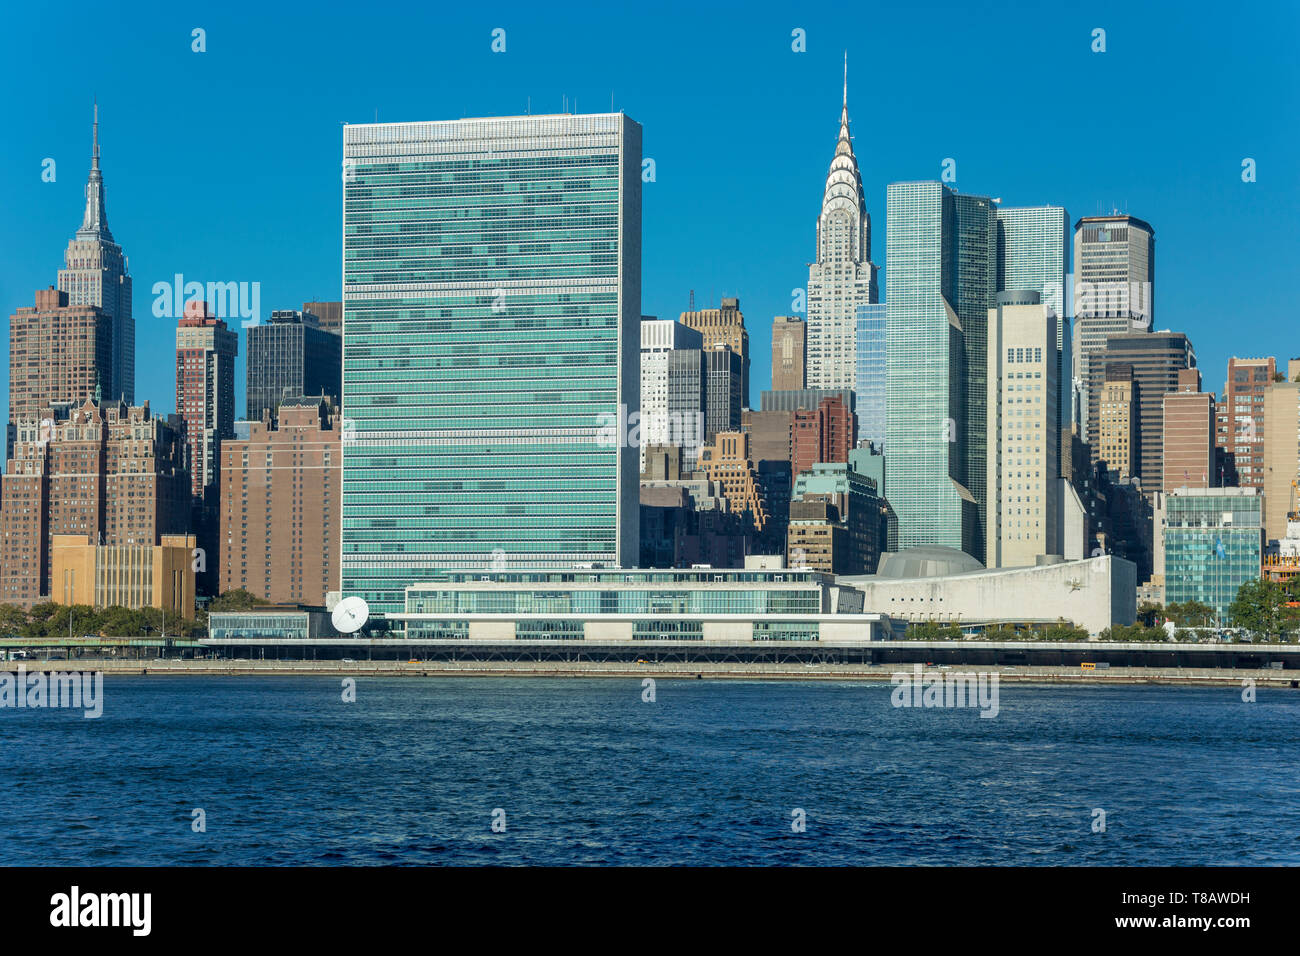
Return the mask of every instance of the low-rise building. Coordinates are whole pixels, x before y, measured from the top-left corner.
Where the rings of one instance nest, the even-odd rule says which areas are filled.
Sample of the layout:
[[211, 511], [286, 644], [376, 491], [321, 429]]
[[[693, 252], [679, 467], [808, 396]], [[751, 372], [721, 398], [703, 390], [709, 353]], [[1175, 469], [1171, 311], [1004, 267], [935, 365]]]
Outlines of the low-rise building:
[[1051, 561], [1030, 567], [986, 569], [977, 559], [957, 549], [927, 545], [884, 554], [875, 575], [838, 577], [838, 582], [863, 592], [864, 607], [904, 621], [979, 626], [995, 624], [1051, 625], [1062, 619], [1095, 635], [1108, 627], [1135, 623], [1137, 585], [1135, 565], [1126, 560], [1108, 555], [1077, 561]]
[[65, 605], [88, 605], [96, 608], [121, 607], [132, 609], [155, 608], [190, 620], [195, 617], [195, 558], [196, 538], [193, 534], [162, 535], [158, 545], [116, 544], [99, 544], [89, 535], [57, 534], [53, 536], [52, 559], [51, 601]]
[[301, 607], [294, 605], [268, 605], [237, 611], [210, 612], [208, 620], [208, 639], [219, 641], [243, 641], [256, 642], [274, 640], [304, 640], [336, 637], [340, 636], [333, 626], [328, 612], [322, 607]]
[[570, 568], [490, 572], [432, 572], [429, 580], [407, 587], [405, 613], [388, 616], [402, 623], [409, 638], [469, 641], [581, 640], [599, 642], [688, 641], [720, 642], [789, 641], [848, 643], [887, 639], [895, 635], [894, 623], [885, 615], [864, 612], [860, 593], [817, 571], [771, 567], [771, 558], [739, 570], [700, 568], [667, 570]]
[[1181, 488], [1170, 491], [1165, 500], [1164, 547], [1165, 591], [1166, 603], [1198, 602], [1214, 608], [1219, 621], [1227, 623], [1229, 609], [1241, 585], [1260, 577], [1263, 552], [1262, 495], [1257, 487], [1231, 488]]

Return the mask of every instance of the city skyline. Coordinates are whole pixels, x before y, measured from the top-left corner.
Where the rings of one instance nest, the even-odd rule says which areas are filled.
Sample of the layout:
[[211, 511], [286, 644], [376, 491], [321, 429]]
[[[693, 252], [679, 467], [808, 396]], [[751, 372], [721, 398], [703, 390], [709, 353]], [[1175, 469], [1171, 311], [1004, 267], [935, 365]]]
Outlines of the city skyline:
[[[869, 215], [882, 222], [888, 183], [941, 177], [944, 159], [955, 159], [958, 190], [1002, 197], [1005, 206], [1061, 205], [1076, 219], [1117, 208], [1153, 223], [1161, 238], [1161, 313], [1155, 327], [1185, 332], [1195, 343], [1209, 389], [1218, 391], [1229, 354], [1261, 355], [1268, 339], [1232, 336], [1231, 328], [1285, 314], [1286, 225], [1297, 209], [1282, 173], [1296, 133], [1266, 117], [1290, 114], [1296, 87], [1277, 48], [1216, 47], [1222, 31], [1194, 19], [1098, 8], [1088, 21], [1053, 13], [1049, 29], [1030, 30], [1011, 13], [958, 10], [950, 30], [926, 39], [953, 64], [922, 77], [904, 61], [918, 42], [901, 33], [898, 45], [864, 44], [866, 21], [785, 23], [791, 18], [765, 9], [743, 27], [726, 22], [732, 47], [751, 51], [752, 70], [697, 75], [686, 97], [680, 80], [638, 72], [640, 52], [627, 65], [591, 40], [591, 32], [621, 21], [615, 13], [580, 28], [543, 26], [502, 13], [507, 52], [491, 53], [491, 26], [450, 20], [451, 62], [476, 79], [472, 94], [447, 94], [426, 84], [339, 90], [328, 76], [276, 82], [260, 98], [234, 86], [203, 97], [194, 88], [287, 35], [289, 24], [236, 11], [210, 17], [206, 52], [192, 53], [189, 29], [168, 21], [142, 24], [121, 42], [178, 70], [176, 90], [144, 89], [144, 75], [126, 64], [93, 75], [80, 68], [57, 72], [51, 65], [89, 38], [74, 22], [65, 48], [36, 46], [8, 53], [2, 70], [22, 69], [48, 86], [44, 110], [14, 101], [10, 113], [15, 145], [0, 161], [4, 317], [55, 280], [59, 256], [84, 209], [92, 99], [99, 99], [102, 168], [116, 239], [131, 257], [137, 337], [136, 397], [166, 414], [172, 393], [165, 357], [174, 317], [154, 317], [152, 286], [179, 273], [204, 281], [261, 283], [261, 322], [275, 309], [339, 297], [340, 118], [417, 121], [556, 110], [568, 89], [570, 108], [604, 110], [610, 96], [643, 124], [656, 179], [645, 184], [645, 313], [671, 317], [684, 309], [693, 289], [697, 308], [716, 307], [724, 294], [742, 298], [752, 340], [764, 344], [774, 315], [794, 314], [791, 291], [805, 286], [841, 90], [844, 50], [854, 62], [854, 91], [849, 110]], [[1112, 117], [1122, 147], [1091, 144], [1087, 162], [1032, 144], [1062, 135], [1039, 90], [1006, 89], [1006, 105], [1045, 118], [1017, 124], [1014, 137], [980, 132], [956, 110], [927, 106], [923, 94], [960, 76], [959, 27], [969, 20], [1058, 58], [1060, 83], [1054, 95], [1103, 95], [1136, 65], [1155, 78], [1159, 64], [1201, 54], [1206, 72], [1173, 88], [1152, 83], [1145, 118]], [[712, 174], [699, 131], [723, 117], [742, 134], [741, 156], [724, 180]], [[1199, 150], [1185, 127], [1170, 143], [1158, 132], [1193, 106], [1216, 113], [1218, 143], [1242, 142], [1234, 157], [1218, 145]], [[1214, 249], [1215, 268], [1234, 278], [1229, 317], [1202, 295], [1205, 234], [1230, 237]], [[197, 101], [206, 114], [232, 117], [214, 150], [196, 150], [184, 129]], [[704, 13], [699, 33], [672, 34], [676, 47], [706, 46], [725, 21]], [[574, 45], [584, 62], [536, 77], [537, 62], [556, 63], [556, 45]], [[770, 380], [768, 350], [755, 346], [749, 404]], [[1254, 78], [1255, 97], [1243, 111], [1226, 98], [1243, 77]], [[705, 194], [730, 211], [714, 230], [698, 199]], [[1107, 30], [1107, 52], [1091, 52], [1093, 20]], [[1259, 182], [1243, 182], [1241, 164], [1247, 156], [1258, 162]], [[915, 81], [902, 99], [920, 114], [900, 117], [899, 81]], [[806, 30], [808, 53], [791, 50], [793, 28]], [[55, 182], [40, 181], [45, 156], [57, 163]], [[293, 24], [298, 43], [310, 40], [312, 27]], [[1282, 34], [1295, 11], [1276, 10]], [[171, 96], [186, 100], [188, 112], [167, 106]], [[650, 16], [644, 29], [672, 31]], [[901, 14], [884, 10], [884, 28]], [[109, 37], [123, 28], [97, 23]], [[302, 105], [283, 115], [289, 96]], [[243, 348], [235, 381], [244, 381]], [[887, 298], [888, 259], [881, 264]]]

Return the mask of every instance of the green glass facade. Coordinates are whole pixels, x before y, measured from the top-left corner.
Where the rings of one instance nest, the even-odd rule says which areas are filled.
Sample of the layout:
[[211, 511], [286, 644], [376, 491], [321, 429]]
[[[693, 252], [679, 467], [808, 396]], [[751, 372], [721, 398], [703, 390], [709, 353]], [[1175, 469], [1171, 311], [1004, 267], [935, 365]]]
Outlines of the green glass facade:
[[888, 278], [886, 348], [888, 362], [886, 444], [890, 475], [887, 497], [898, 518], [899, 548], [933, 544], [957, 548], [982, 559], [985, 498], [987, 309], [996, 302], [996, 214], [991, 199], [960, 194], [937, 182], [895, 183], [888, 186], [887, 245]]
[[590, 562], [630, 565], [636, 563], [638, 523], [637, 452], [612, 425], [639, 408], [641, 179], [641, 127], [621, 114], [516, 117], [420, 123], [350, 125], [344, 128], [344, 283], [342, 592], [364, 597], [378, 613], [402, 611], [405, 587], [439, 568], [555, 567]]
[[583, 614], [754, 614], [819, 614], [823, 612], [823, 589], [830, 579], [814, 572], [802, 571], [765, 572], [673, 571], [656, 570], [490, 574], [490, 584], [462, 574], [445, 575], [446, 580], [417, 584], [406, 591], [406, 613], [423, 615], [490, 614], [554, 615]]
[[1262, 497], [1252, 489], [1181, 489], [1167, 495], [1164, 534], [1166, 603], [1200, 602], [1214, 608], [1221, 622], [1228, 623], [1228, 610], [1243, 583], [1260, 577], [1262, 552]]

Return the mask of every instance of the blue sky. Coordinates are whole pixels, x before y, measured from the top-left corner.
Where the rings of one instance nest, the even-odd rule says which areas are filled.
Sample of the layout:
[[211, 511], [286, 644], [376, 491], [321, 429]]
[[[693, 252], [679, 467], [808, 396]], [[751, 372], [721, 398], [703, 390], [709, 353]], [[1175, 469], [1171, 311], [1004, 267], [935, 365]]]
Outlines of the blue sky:
[[[874, 261], [884, 266], [885, 186], [892, 181], [938, 178], [944, 157], [957, 159], [957, 188], [1016, 204], [1064, 204], [1073, 218], [1117, 208], [1152, 222], [1157, 236], [1156, 325], [1190, 334], [1211, 390], [1220, 391], [1229, 354], [1296, 356], [1294, 285], [1297, 247], [1300, 72], [1292, 59], [1300, 21], [1295, 4], [1123, 3], [776, 4], [760, 2], [727, 5], [345, 4], [30, 4], [6, 9], [0, 47], [5, 144], [0, 153], [0, 317], [32, 302], [34, 289], [54, 283], [65, 245], [80, 222], [89, 158], [91, 99], [98, 96], [109, 224], [130, 259], [137, 324], [137, 395], [163, 414], [174, 409], [173, 321], [153, 318], [151, 285], [178, 272], [200, 281], [260, 281], [262, 312], [340, 296], [341, 122], [439, 119], [561, 110], [564, 96], [583, 113], [619, 108], [644, 125], [644, 149], [658, 169], [644, 196], [643, 313], [675, 318], [693, 290], [699, 308], [738, 295], [752, 336], [754, 397], [769, 384], [770, 318], [791, 311], [791, 289], [805, 285], [823, 184], [837, 134], [843, 52], [849, 50], [849, 111], [872, 219]], [[190, 51], [194, 27], [206, 30], [207, 53]], [[1257, 160], [1257, 182], [1241, 182], [1244, 157]], [[491, 52], [491, 31], [506, 29], [506, 53]], [[1106, 29], [1106, 53], [1091, 52], [1093, 29]], [[55, 183], [40, 181], [45, 157], [58, 163]], [[793, 29], [806, 30], [807, 52], [791, 51]], [[243, 338], [236, 399], [243, 413]]]

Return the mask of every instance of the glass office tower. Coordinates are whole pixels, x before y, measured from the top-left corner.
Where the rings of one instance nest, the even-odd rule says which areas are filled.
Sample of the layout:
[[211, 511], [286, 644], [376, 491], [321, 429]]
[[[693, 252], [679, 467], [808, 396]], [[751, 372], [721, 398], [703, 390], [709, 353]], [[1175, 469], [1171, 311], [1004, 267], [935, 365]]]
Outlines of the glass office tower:
[[594, 563], [633, 566], [638, 552], [638, 436], [623, 424], [639, 407], [641, 184], [641, 127], [623, 114], [563, 115], [349, 126], [344, 129], [344, 286], [342, 590], [366, 598], [379, 613], [402, 610], [405, 586], [426, 579], [432, 569], [501, 570]]
[[997, 255], [998, 291], [1033, 291], [1039, 293], [1041, 300], [1059, 317], [1057, 349], [1061, 360], [1057, 372], [1059, 386], [1058, 405], [1062, 430], [1067, 437], [1071, 430], [1075, 372], [1072, 368], [1072, 351], [1067, 340], [1071, 339], [1066, 307], [1070, 225], [1068, 213], [1064, 207], [1045, 205], [1029, 207], [997, 207]]
[[997, 257], [998, 291], [1034, 291], [1040, 294], [1042, 303], [1050, 306], [1057, 316], [1066, 316], [1065, 289], [1068, 267], [1068, 239], [1070, 231], [1068, 213], [1063, 207], [1047, 205], [1031, 207], [998, 207], [996, 212], [998, 232]]
[[856, 405], [859, 424], [859, 441], [868, 440], [878, 449], [883, 449], [886, 438], [887, 408], [886, 384], [887, 380], [887, 306], [883, 302], [857, 306], [856, 377]]
[[900, 548], [933, 544], [956, 548], [982, 559], [985, 476], [986, 342], [987, 310], [996, 299], [996, 213], [991, 199], [957, 193], [937, 181], [890, 184], [887, 205], [887, 260], [889, 267], [886, 344], [888, 362], [886, 444], [890, 473], [888, 497], [898, 516]]

